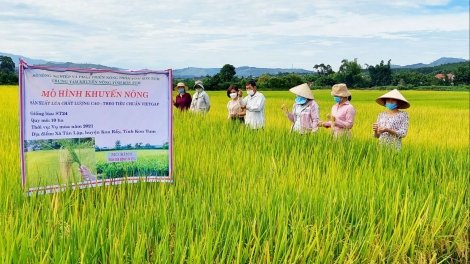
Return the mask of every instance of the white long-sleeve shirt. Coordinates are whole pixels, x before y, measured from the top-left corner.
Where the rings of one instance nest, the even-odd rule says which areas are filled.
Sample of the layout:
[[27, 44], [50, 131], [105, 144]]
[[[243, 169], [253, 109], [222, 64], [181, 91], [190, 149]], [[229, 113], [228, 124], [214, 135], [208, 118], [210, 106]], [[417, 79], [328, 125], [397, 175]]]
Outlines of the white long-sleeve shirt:
[[255, 129], [264, 128], [265, 124], [264, 113], [265, 102], [266, 100], [264, 95], [258, 92], [257, 92], [252, 96], [249, 95], [243, 99], [242, 98], [241, 104], [246, 106], [245, 125], [251, 127], [249, 128]]
[[203, 90], [200, 92], [196, 92], [193, 96], [192, 101], [190, 106], [190, 110], [196, 112], [202, 112], [204, 113], [209, 111], [210, 109], [210, 102], [208, 94]]

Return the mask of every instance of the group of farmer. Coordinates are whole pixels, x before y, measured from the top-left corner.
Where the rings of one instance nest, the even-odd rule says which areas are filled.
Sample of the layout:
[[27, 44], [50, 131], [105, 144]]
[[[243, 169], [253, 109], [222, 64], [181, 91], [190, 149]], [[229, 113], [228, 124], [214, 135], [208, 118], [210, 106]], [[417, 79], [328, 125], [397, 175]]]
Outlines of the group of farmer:
[[[321, 121], [319, 115], [319, 107], [312, 92], [307, 84], [302, 84], [289, 90], [296, 95], [291, 113], [284, 104], [280, 107], [292, 123], [291, 132], [305, 133], [316, 132], [319, 127], [331, 128], [333, 133], [334, 137], [341, 137], [350, 138], [356, 112], [351, 103], [351, 94], [345, 84], [341, 83], [333, 85], [331, 93], [335, 102], [325, 121]], [[398, 110], [409, 108], [411, 104], [395, 89], [374, 100], [380, 105], [386, 107], [387, 111], [378, 114], [377, 122], [372, 125], [372, 135], [386, 145], [395, 147], [398, 151], [401, 147], [401, 139], [406, 136], [408, 128], [408, 113]], [[228, 118], [234, 122], [240, 122], [253, 129], [264, 129], [264, 108], [266, 99], [263, 94], [257, 91], [255, 80], [246, 82], [247, 97], [243, 98], [243, 91], [236, 85], [231, 85], [227, 90], [227, 95], [230, 99], [227, 105], [228, 113]], [[196, 81], [194, 87], [196, 91], [192, 98], [187, 91], [188, 87], [180, 81], [175, 88], [179, 93], [173, 102], [174, 106], [183, 111], [188, 110], [199, 113], [207, 113], [210, 109], [210, 102], [208, 94], [204, 90], [202, 81]]]

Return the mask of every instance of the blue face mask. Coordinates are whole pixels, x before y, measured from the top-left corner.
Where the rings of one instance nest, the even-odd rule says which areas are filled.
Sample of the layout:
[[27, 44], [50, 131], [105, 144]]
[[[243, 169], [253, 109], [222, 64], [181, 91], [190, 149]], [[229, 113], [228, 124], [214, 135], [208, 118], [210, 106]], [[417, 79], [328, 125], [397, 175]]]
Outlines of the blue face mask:
[[334, 96], [334, 100], [336, 103], [340, 103], [341, 102], [341, 98], [337, 96]]
[[307, 98], [302, 97], [298, 95], [297, 95], [295, 100], [296, 104], [302, 105], [302, 104], [306, 103], [307, 99]]
[[185, 89], [178, 89], [179, 94], [180, 93], [184, 93]]
[[391, 110], [395, 109], [396, 107], [397, 109], [397, 104], [394, 104], [386, 103], [385, 107], [386, 105], [386, 109], [387, 108]]

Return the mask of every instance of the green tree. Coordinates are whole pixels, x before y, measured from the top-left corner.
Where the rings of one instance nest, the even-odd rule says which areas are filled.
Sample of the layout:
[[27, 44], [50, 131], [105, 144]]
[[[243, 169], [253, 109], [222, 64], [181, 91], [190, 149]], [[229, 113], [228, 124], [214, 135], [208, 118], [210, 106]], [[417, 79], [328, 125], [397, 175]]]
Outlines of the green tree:
[[169, 149], [169, 142], [165, 142], [162, 147], [164, 149]]
[[415, 87], [420, 86], [424, 86], [437, 85], [439, 81], [439, 79], [435, 78], [434, 75], [427, 75], [420, 72], [413, 71], [407, 70], [409, 71], [402, 71], [392, 74], [392, 85], [408, 86]]
[[233, 65], [229, 64], [225, 64], [221, 69], [219, 73], [220, 77], [220, 80], [223, 82], [232, 82], [236, 74], [235, 68]]
[[15, 64], [11, 58], [12, 57], [4, 56], [0, 56], [0, 72], [7, 74], [15, 74]]
[[357, 58], [353, 61], [347, 61], [349, 60], [343, 58], [342, 63], [336, 76], [336, 81], [339, 83], [344, 83], [349, 87], [355, 88], [360, 87], [364, 87], [368, 86], [362, 76], [362, 69], [361, 65], [357, 62]]
[[391, 60], [390, 59], [386, 65], [385, 65], [383, 60], [382, 60], [379, 65], [374, 66], [370, 66], [368, 65], [367, 64], [370, 77], [370, 84], [372, 87], [379, 86], [385, 86], [390, 85], [392, 81], [391, 77], [392, 73], [390, 65]]
[[284, 81], [284, 87], [278, 87], [278, 89], [286, 89], [294, 87], [303, 83], [304, 83], [304, 81], [302, 77], [300, 75], [296, 74], [289, 74], [282, 77], [282, 78]]
[[286, 87], [285, 80], [281, 77], [273, 76], [268, 80], [268, 84], [267, 85], [272, 89], [281, 89], [282, 87]]
[[315, 82], [317, 80], [318, 76], [319, 75], [313, 74], [305, 74], [303, 77], [306, 82]]
[[318, 87], [333, 86], [335, 83], [336, 85], [336, 74], [331, 74], [333, 75], [322, 76], [318, 77], [313, 85]]
[[257, 88], [259, 89], [272, 88], [269, 85], [269, 81], [271, 77], [269, 74], [262, 74], [258, 79], [257, 84]]
[[326, 76], [336, 73], [331, 69], [333, 68], [329, 65], [330, 64], [326, 65], [323, 63], [319, 64], [315, 64], [313, 68], [318, 72], [316, 73], [320, 76]]
[[221, 84], [222, 82], [220, 77], [220, 73], [218, 73], [213, 76], [212, 77], [208, 75], [204, 78], [203, 83], [205, 90], [221, 90], [222, 85]]
[[119, 150], [120, 148], [121, 150], [121, 144], [120, 140], [117, 140], [115, 143], [115, 149]]
[[453, 78], [454, 85], [470, 85], [470, 68], [467, 64], [467, 66], [461, 66], [456, 69], [454, 73], [454, 80]]

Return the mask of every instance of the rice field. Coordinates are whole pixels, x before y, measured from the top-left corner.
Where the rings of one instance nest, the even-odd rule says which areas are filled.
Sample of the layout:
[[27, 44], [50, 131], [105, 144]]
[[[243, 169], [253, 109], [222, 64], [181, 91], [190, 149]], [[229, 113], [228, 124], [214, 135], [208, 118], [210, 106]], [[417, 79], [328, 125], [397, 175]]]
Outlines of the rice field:
[[[302, 135], [289, 133], [290, 123], [280, 108], [281, 104], [292, 105], [295, 96], [288, 92], [262, 92], [266, 97], [266, 128], [262, 131], [253, 131], [228, 122], [226, 106], [229, 99], [224, 92], [209, 92], [212, 108], [205, 117], [174, 111], [174, 157], [175, 163], [174, 184], [142, 183], [68, 191], [53, 194], [27, 197], [21, 187], [19, 157], [18, 95], [16, 86], [1, 86], [0, 95], [0, 263], [379, 263], [469, 263], [469, 92], [441, 92], [407, 91], [401, 92], [411, 104], [409, 130], [399, 153], [378, 146], [377, 140], [372, 137], [372, 125], [383, 108], [373, 100], [387, 91], [351, 91], [357, 113], [351, 140], [334, 140], [329, 130], [323, 129], [314, 134]], [[323, 120], [334, 103], [328, 91], [313, 91]]]
[[[93, 174], [97, 174], [97, 168], [100, 177], [105, 178], [116, 177], [117, 172], [123, 171], [127, 171], [136, 167], [142, 172], [149, 171], [168, 171], [168, 150], [134, 150], [139, 155], [139, 161], [131, 163], [124, 162], [120, 163], [107, 163], [107, 151], [101, 151], [97, 152], [92, 148], [86, 149], [77, 149], [77, 154], [80, 159], [82, 164], [88, 167]], [[40, 150], [42, 151], [25, 152], [26, 160], [26, 185], [30, 188], [53, 185], [67, 182], [62, 179], [58, 157], [59, 150]], [[70, 182], [75, 183], [83, 181], [78, 169], [78, 163], [73, 163], [70, 169]]]

